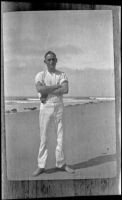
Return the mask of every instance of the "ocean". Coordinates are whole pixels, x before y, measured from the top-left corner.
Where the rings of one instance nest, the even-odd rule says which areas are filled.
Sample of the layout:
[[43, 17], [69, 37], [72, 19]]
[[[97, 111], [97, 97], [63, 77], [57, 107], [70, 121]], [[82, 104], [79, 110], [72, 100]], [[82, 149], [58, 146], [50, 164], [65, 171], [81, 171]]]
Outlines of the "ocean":
[[[35, 110], [39, 110], [40, 103], [40, 99], [37, 97], [6, 97], [5, 100], [5, 113], [13, 113], [27, 111]], [[65, 97], [63, 98], [64, 106], [65, 106], [81, 104], [95, 103], [106, 102], [115, 101], [115, 98], [113, 97]]]

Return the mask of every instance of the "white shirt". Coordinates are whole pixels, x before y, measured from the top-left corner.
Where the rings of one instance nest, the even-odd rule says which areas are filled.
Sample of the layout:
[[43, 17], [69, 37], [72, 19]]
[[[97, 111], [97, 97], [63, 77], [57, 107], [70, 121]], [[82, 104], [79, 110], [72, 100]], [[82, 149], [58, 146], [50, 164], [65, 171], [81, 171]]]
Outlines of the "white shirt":
[[[68, 79], [65, 73], [58, 70], [57, 69], [54, 73], [50, 73], [47, 69], [46, 71], [42, 71], [37, 74], [35, 78], [35, 83], [39, 82], [48, 86], [59, 84], [61, 84], [65, 81], [68, 81]], [[49, 94], [47, 100], [47, 102], [58, 102], [62, 101], [63, 97], [63, 95], [55, 95]], [[38, 92], [39, 97], [41, 96], [40, 92], [39, 94]]]

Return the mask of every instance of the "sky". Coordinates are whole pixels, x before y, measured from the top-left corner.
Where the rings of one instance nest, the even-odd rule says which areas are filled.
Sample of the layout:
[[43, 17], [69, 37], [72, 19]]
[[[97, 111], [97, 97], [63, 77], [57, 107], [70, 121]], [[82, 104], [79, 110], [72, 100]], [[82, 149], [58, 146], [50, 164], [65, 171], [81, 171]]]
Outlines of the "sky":
[[[57, 68], [61, 68], [71, 70], [79, 70], [81, 71], [89, 68], [92, 69], [105, 70], [109, 69], [114, 70], [113, 47], [113, 37], [112, 14], [111, 10], [70, 10], [66, 11], [59, 10], [61, 11], [24, 11], [4, 13], [3, 18], [3, 35], [4, 55], [4, 59], [5, 89], [6, 93], [13, 93], [14, 87], [17, 87], [15, 91], [20, 87], [20, 83], [17, 77], [21, 78], [24, 85], [23, 90], [23, 96], [27, 90], [27, 84], [29, 86], [30, 82], [28, 82], [29, 74], [32, 82], [36, 73], [41, 70], [45, 68], [44, 61], [44, 54], [49, 50], [53, 50], [56, 54], [58, 59]], [[15, 81], [17, 85], [15, 86]]]

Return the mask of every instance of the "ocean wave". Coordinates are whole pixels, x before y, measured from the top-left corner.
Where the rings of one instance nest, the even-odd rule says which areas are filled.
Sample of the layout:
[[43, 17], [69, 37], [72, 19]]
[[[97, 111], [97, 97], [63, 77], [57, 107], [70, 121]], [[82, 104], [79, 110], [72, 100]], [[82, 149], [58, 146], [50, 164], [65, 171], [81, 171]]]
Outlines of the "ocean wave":
[[[86, 99], [78, 98], [79, 99], [75, 98], [65, 98], [63, 99], [64, 105], [80, 104], [84, 104], [94, 102], [92, 103], [107, 101], [113, 101], [115, 100], [114, 96], [113, 98], [99, 97], [90, 97]], [[29, 98], [26, 100], [5, 100], [5, 105], [22, 105], [20, 104], [24, 105], [27, 104], [29, 105], [34, 104], [38, 105], [36, 104], [40, 104], [40, 99], [36, 98]]]

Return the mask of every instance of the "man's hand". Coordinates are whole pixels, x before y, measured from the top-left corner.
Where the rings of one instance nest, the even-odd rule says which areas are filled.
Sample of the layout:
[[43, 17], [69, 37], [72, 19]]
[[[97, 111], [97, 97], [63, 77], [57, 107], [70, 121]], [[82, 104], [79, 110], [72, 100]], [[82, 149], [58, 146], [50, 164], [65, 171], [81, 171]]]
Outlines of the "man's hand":
[[45, 103], [47, 99], [48, 95], [41, 95], [40, 99], [42, 103]]
[[69, 82], [65, 81], [60, 85], [59, 84], [59, 88], [58, 88], [54, 90], [53, 90], [51, 94], [56, 95], [60, 95], [69, 93], [68, 92], [68, 83]]

